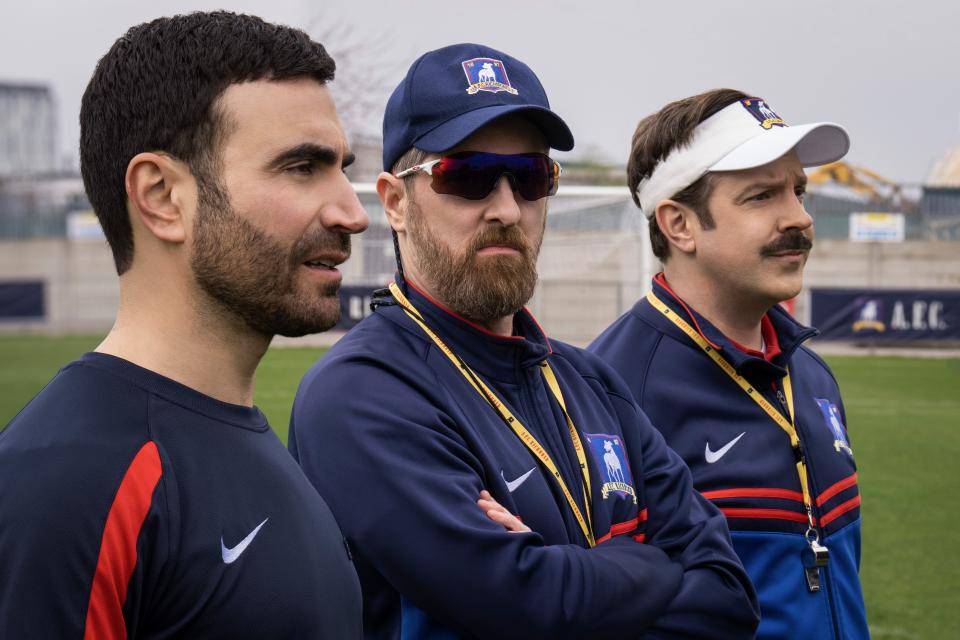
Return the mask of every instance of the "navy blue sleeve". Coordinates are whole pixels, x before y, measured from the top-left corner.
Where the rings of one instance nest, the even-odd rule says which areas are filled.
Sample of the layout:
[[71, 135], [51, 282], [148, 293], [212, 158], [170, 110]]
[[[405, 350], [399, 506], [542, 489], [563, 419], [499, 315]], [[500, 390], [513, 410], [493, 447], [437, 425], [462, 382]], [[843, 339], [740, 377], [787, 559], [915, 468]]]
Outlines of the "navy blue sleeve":
[[759, 621], [759, 609], [754, 588], [732, 546], [726, 521], [722, 513], [694, 489], [691, 474], [681, 458], [667, 446], [662, 436], [632, 401], [623, 400], [638, 414], [640, 428], [627, 440], [634, 458], [643, 460], [643, 484], [648, 507], [647, 544], [660, 548], [683, 569], [682, 583], [678, 593], [648, 632], [648, 638], [752, 638]]
[[0, 591], [0, 638], [52, 638], [125, 637], [136, 629], [146, 586], [143, 579], [143, 554], [153, 555], [163, 509], [157, 503], [156, 487], [162, 475], [162, 464], [155, 443], [111, 443], [99, 448], [82, 449], [32, 438], [28, 428], [35, 424], [13, 425], [0, 441]]
[[[661, 537], [666, 550], [619, 536], [590, 550], [574, 545], [545, 545], [538, 533], [512, 534], [488, 519], [476, 505], [479, 492], [486, 487], [482, 467], [457, 429], [456, 418], [437, 407], [458, 407], [436, 379], [423, 379], [413, 372], [379, 362], [342, 359], [316, 367], [304, 380], [298, 392], [291, 421], [291, 446], [305, 471], [332, 508], [345, 534], [391, 586], [442, 623], [484, 637], [522, 636], [528, 638], [587, 637], [635, 637], [663, 616], [682, 588], [683, 564], [669, 557], [680, 520], [668, 522]], [[686, 560], [694, 569], [699, 559], [695, 554]]]

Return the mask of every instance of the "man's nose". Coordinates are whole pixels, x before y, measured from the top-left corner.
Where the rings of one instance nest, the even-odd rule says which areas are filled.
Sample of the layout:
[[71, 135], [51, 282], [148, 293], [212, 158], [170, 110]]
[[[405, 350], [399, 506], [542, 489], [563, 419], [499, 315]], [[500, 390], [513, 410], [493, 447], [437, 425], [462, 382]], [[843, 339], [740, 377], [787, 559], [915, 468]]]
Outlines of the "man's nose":
[[337, 181], [336, 190], [328, 206], [323, 210], [322, 222], [324, 227], [333, 230], [337, 230], [347, 233], [355, 234], [364, 231], [369, 226], [369, 219], [366, 211], [360, 202], [356, 192], [346, 176], [341, 174]]
[[504, 174], [499, 179], [494, 189], [488, 197], [489, 204], [485, 212], [485, 219], [489, 221], [498, 221], [505, 226], [512, 226], [519, 222], [521, 215], [520, 207], [518, 202], [519, 194], [514, 191], [512, 183], [513, 177], [508, 174]]

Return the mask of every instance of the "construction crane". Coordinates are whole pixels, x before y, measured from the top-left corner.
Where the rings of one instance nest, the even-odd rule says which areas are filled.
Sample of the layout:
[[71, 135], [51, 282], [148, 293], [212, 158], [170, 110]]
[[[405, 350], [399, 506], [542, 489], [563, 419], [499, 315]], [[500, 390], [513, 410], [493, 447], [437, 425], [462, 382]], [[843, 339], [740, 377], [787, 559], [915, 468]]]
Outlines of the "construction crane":
[[816, 168], [808, 174], [808, 183], [814, 185], [837, 184], [850, 189], [868, 198], [872, 201], [899, 205], [901, 201], [901, 184], [884, 177], [869, 169], [840, 161], [836, 161]]

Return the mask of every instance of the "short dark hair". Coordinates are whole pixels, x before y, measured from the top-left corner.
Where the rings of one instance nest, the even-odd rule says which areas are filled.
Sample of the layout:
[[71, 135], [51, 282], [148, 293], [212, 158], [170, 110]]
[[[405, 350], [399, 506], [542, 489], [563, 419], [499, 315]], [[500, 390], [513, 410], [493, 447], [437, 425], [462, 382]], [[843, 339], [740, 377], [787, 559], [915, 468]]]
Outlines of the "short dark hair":
[[[627, 169], [628, 184], [634, 201], [640, 206], [636, 191], [640, 182], [651, 175], [658, 164], [665, 159], [675, 149], [688, 143], [699, 124], [725, 107], [750, 95], [737, 90], [720, 88], [669, 103], [657, 112], [641, 120], [634, 133]], [[715, 225], [706, 204], [712, 190], [712, 174], [707, 174], [672, 197], [675, 201], [688, 206], [695, 212], [701, 225], [705, 228], [711, 228]], [[649, 222], [649, 235], [654, 255], [664, 262], [669, 256], [670, 250], [669, 243], [658, 225], [655, 217], [651, 216]]]
[[226, 133], [224, 120], [215, 103], [231, 84], [265, 79], [278, 80], [309, 76], [322, 84], [333, 79], [336, 65], [323, 46], [298, 29], [268, 23], [257, 17], [216, 10], [161, 18], [130, 28], [99, 61], [82, 99], [80, 115], [80, 160], [85, 189], [111, 247], [118, 274], [123, 274], [131, 265], [134, 252], [132, 230], [126, 207], [125, 174], [130, 160], [140, 152], [163, 151], [186, 163], [200, 180], [218, 172], [219, 146]]

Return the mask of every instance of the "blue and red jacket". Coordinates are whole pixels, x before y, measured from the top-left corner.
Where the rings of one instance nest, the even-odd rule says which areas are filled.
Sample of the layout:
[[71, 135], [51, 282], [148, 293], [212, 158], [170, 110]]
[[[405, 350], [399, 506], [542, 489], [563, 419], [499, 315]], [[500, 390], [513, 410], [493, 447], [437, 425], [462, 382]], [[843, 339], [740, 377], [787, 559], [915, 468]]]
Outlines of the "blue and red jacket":
[[817, 332], [801, 325], [776, 304], [762, 322], [766, 353], [751, 352], [736, 344], [674, 295], [661, 275], [654, 280], [653, 291], [668, 308], [700, 332], [732, 366], [785, 415], [783, 381], [788, 369], [792, 385], [796, 427], [806, 456], [817, 528], [830, 557], [828, 566], [821, 570], [821, 590], [812, 593], [807, 587], [802, 556], [807, 547], [804, 535], [808, 525], [795, 459], [787, 434], [693, 341], [644, 298], [600, 335], [589, 348], [622, 374], [640, 406], [693, 473], [695, 487], [726, 515], [735, 547], [757, 590], [762, 615], [757, 638], [806, 638], [855, 640], [869, 636], [858, 573], [860, 560], [860, 500], [855, 463], [846, 431], [846, 420], [838, 385], [826, 363], [801, 343]]
[[[753, 637], [757, 614], [751, 586], [730, 544], [723, 515], [693, 490], [688, 471], [637, 407], [620, 378], [596, 357], [564, 344], [549, 341], [527, 311], [515, 315], [513, 337], [496, 336], [455, 315], [410, 285], [409, 297], [433, 331], [485, 381], [548, 452], [583, 512], [583, 484], [564, 414], [545, 383], [541, 364], [548, 360], [558, 380], [569, 414], [584, 444], [592, 488], [592, 523], [598, 544], [591, 549], [556, 482], [495, 411], [415, 322], [391, 298], [338, 342], [301, 382], [292, 413], [289, 447], [333, 511], [352, 547], [364, 595], [364, 628], [368, 638], [604, 638]], [[475, 503], [484, 489], [533, 530], [529, 533], [511, 533], [489, 519]]]
[[341, 534], [332, 515], [257, 408], [224, 403], [123, 359], [93, 352], [66, 366], [0, 433], [0, 639], [243, 638], [361, 638], [361, 589]]

